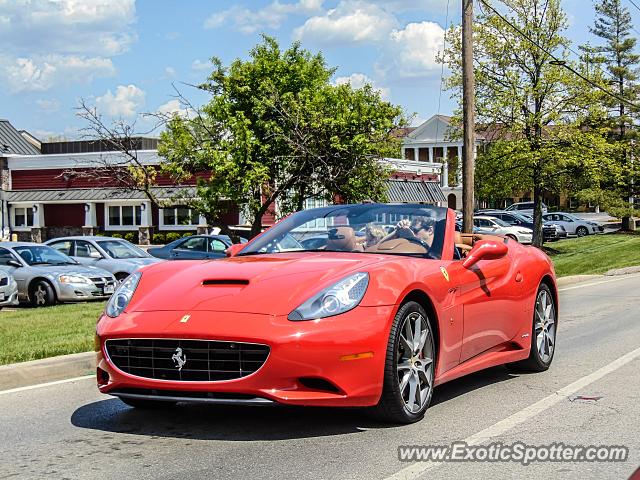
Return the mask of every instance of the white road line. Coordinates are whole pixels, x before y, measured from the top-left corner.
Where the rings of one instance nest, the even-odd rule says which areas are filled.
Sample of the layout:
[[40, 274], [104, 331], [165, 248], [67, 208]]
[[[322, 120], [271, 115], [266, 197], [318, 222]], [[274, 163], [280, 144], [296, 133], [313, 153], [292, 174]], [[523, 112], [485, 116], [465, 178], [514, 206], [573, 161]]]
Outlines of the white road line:
[[628, 274], [626, 275], [615, 276], [614, 278], [590, 283], [579, 283], [574, 286], [567, 287], [558, 289], [559, 292], [582, 288], [604, 284], [627, 279], [632, 278], [636, 278], [640, 277], [640, 275], [636, 274]]
[[50, 382], [33, 385], [0, 391], [0, 395], [15, 393], [56, 385], [68, 383], [72, 382], [91, 378], [95, 378], [95, 374], [90, 374], [92, 375], [88, 375]]
[[[476, 445], [503, 434], [569, 397], [584, 388], [632, 361], [640, 356], [640, 348], [637, 348], [590, 374], [581, 378], [539, 401], [484, 429], [468, 437], [462, 441], [470, 445]], [[414, 480], [426, 472], [434, 469], [444, 464], [440, 462], [432, 462], [428, 461], [415, 463], [399, 471], [384, 480]]]

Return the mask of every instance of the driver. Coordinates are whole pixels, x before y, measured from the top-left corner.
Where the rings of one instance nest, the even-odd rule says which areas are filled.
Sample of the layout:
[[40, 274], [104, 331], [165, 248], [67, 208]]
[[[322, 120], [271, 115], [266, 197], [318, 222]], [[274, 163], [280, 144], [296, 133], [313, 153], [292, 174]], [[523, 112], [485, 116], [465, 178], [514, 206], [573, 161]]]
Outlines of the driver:
[[431, 248], [434, 238], [434, 232], [435, 222], [431, 217], [417, 216], [410, 220], [406, 219], [399, 220], [395, 230], [381, 241], [381, 243], [388, 240], [399, 238], [412, 238], [416, 239], [426, 247]]

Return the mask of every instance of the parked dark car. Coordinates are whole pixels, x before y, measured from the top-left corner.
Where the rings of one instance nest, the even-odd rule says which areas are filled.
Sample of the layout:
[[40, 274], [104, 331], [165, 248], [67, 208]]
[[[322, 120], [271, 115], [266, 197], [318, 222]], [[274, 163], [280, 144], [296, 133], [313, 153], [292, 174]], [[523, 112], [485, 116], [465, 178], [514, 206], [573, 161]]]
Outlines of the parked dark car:
[[195, 235], [178, 239], [162, 247], [154, 247], [148, 249], [148, 253], [158, 258], [173, 260], [178, 260], [182, 259], [187, 260], [208, 259], [212, 259], [225, 257], [225, 251], [232, 243], [228, 236], [220, 235]]
[[[521, 226], [533, 230], [533, 220], [529, 217], [515, 212], [498, 210], [481, 210], [482, 214], [498, 218], [514, 226]], [[543, 223], [543, 235], [544, 241], [555, 241], [567, 237], [567, 233], [563, 227], [553, 222], [545, 221]]]

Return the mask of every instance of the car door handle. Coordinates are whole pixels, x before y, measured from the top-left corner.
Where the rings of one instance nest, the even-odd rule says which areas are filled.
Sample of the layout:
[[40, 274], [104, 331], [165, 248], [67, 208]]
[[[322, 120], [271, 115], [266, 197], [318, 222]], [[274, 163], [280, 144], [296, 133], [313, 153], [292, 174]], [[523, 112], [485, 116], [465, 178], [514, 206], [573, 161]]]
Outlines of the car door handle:
[[521, 272], [517, 272], [515, 276], [515, 280], [517, 283], [521, 283], [523, 280], [523, 274], [522, 276]]

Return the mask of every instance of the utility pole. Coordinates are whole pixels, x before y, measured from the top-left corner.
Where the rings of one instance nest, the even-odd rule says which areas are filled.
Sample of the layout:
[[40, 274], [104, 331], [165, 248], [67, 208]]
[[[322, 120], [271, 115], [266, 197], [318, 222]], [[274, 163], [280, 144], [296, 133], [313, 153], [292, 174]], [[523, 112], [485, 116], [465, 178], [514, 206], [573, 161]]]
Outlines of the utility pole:
[[463, 160], [462, 174], [463, 192], [463, 233], [472, 233], [473, 229], [474, 195], [474, 173], [475, 151], [475, 84], [473, 64], [473, 0], [462, 0], [462, 58], [463, 92]]

